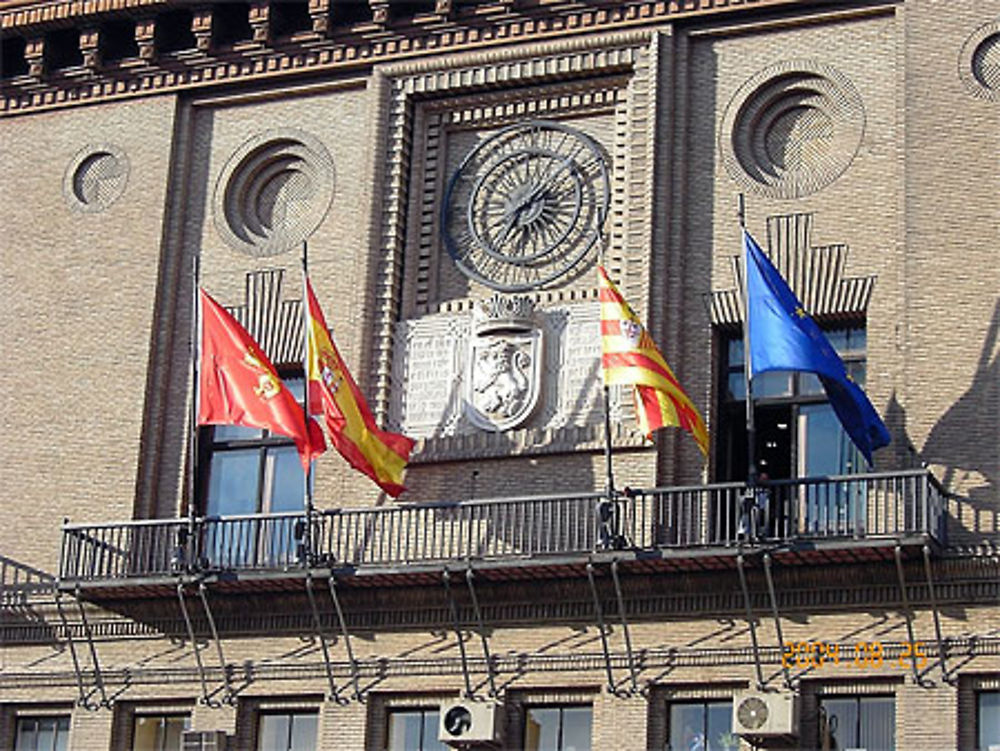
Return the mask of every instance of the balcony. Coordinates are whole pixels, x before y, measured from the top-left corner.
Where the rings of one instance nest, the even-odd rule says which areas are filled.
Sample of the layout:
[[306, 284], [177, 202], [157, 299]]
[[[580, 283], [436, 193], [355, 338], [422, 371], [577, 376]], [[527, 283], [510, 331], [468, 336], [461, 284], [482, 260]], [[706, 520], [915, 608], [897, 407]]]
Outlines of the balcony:
[[299, 587], [307, 571], [334, 571], [349, 586], [439, 583], [442, 570], [473, 568], [479, 578], [498, 580], [586, 575], [587, 562], [615, 559], [623, 571], [691, 571], [734, 568], [738, 556], [764, 551], [781, 564], [890, 560], [898, 547], [908, 554], [945, 543], [945, 492], [927, 470], [770, 481], [756, 532], [745, 530], [747, 488], [742, 482], [627, 491], [610, 503], [598, 493], [396, 505], [390, 507], [315, 511], [308, 524], [305, 512], [216, 518], [142, 520], [117, 523], [64, 525], [58, 586], [97, 598], [166, 594], [181, 580], [201, 579], [224, 589]]

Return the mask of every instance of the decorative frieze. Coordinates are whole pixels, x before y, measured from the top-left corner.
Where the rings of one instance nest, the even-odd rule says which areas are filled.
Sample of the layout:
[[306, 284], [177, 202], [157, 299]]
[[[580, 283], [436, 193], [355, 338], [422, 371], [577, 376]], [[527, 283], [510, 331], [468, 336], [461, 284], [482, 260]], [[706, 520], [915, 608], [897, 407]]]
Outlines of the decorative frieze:
[[[603, 7], [536, 8], [510, 3], [470, 5], [456, 9], [448, 2], [437, 3], [435, 24], [417, 23], [412, 19], [360, 22], [353, 20], [338, 26], [337, 8], [326, 9], [327, 0], [315, 0], [309, 7], [313, 30], [293, 46], [284, 43], [272, 48], [271, 7], [267, 0], [252, 2], [249, 19], [254, 43], [225, 48], [224, 60], [213, 47], [211, 24], [204, 10], [191, 11], [190, 50], [184, 50], [182, 67], [177, 65], [176, 53], [161, 55], [156, 50], [155, 29], [160, 17], [153, 15], [160, 4], [151, 0], [95, 0], [85, 8], [89, 25], [101, 22], [104, 13], [129, 11], [135, 19], [138, 54], [134, 65], [104, 65], [92, 57], [91, 76], [48, 75], [41, 62], [41, 26], [63, 24], [81, 13], [80, 2], [57, 2], [0, 11], [0, 25], [6, 36], [22, 36], [26, 43], [25, 59], [30, 75], [13, 76], [0, 81], [0, 113], [24, 112], [88, 102], [213, 85], [239, 79], [280, 76], [292, 73], [316, 72], [425, 57], [430, 65], [441, 65], [441, 54], [463, 52], [507, 42], [554, 41], [564, 37], [567, 30], [612, 32], [645, 27], [682, 16], [740, 9], [743, 3], [697, 0], [682, 4], [658, 2], [609, 3]], [[760, 5], [783, 5], [793, 0], [745, 0]], [[561, 68], [545, 72], [547, 76], [567, 72]]]

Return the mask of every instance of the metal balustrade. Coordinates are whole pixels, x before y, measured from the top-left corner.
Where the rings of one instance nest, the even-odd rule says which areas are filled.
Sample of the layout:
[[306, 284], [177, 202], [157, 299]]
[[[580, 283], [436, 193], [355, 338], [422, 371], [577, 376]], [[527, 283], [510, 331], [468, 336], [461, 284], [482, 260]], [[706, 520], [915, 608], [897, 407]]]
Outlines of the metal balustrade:
[[944, 543], [945, 492], [927, 470], [771, 481], [754, 492], [741, 482], [622, 492], [611, 504], [599, 493], [397, 505], [391, 507], [316, 511], [308, 530], [305, 513], [264, 514], [216, 518], [148, 520], [100, 524], [64, 524], [60, 570], [62, 582], [168, 577], [186, 573], [290, 570], [310, 566], [395, 566], [472, 560], [500, 562], [581, 554], [610, 548], [640, 551], [721, 547], [738, 544], [777, 544], [808, 540], [853, 540], [922, 535]]

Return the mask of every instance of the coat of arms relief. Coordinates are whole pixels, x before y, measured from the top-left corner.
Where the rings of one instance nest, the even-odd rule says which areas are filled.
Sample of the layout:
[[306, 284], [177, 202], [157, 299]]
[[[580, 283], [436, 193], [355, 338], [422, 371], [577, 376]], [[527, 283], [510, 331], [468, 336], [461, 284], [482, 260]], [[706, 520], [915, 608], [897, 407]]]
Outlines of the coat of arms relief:
[[528, 296], [506, 296], [498, 294], [476, 305], [473, 312], [473, 335], [470, 340], [466, 386], [464, 395], [466, 416], [473, 425], [484, 430], [502, 431], [514, 428], [524, 423], [537, 405], [541, 387], [543, 331], [536, 318], [533, 303]]
[[[510, 443], [502, 437], [516, 431], [548, 432], [601, 427], [604, 423], [600, 363], [599, 307], [594, 300], [562, 301], [544, 309], [529, 296], [497, 293], [490, 298], [399, 322], [395, 332], [390, 425], [417, 439], [473, 439], [480, 435], [487, 441], [475, 450], [488, 450], [492, 436], [499, 441], [496, 451], [510, 451]], [[435, 445], [434, 456], [464, 456], [466, 443]], [[581, 434], [567, 433], [559, 441], [589, 440]], [[552, 439], [532, 438], [531, 444]]]

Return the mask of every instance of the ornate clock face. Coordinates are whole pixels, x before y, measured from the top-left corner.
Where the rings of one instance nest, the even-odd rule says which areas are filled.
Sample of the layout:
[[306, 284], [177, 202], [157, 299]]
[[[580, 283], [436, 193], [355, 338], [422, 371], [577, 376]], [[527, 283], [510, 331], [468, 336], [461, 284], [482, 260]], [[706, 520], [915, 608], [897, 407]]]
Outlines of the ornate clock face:
[[531, 121], [506, 127], [470, 151], [448, 183], [442, 207], [442, 233], [446, 249], [462, 272], [472, 279], [498, 291], [513, 292], [540, 288], [573, 270], [596, 248], [609, 205], [609, 186], [605, 159], [598, 145], [582, 132], [555, 122]]

